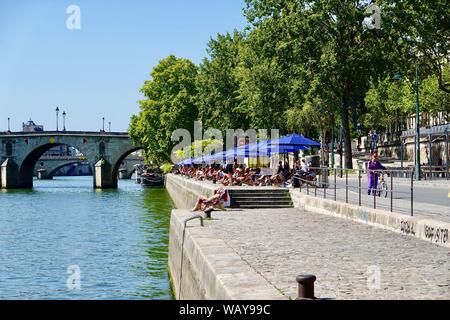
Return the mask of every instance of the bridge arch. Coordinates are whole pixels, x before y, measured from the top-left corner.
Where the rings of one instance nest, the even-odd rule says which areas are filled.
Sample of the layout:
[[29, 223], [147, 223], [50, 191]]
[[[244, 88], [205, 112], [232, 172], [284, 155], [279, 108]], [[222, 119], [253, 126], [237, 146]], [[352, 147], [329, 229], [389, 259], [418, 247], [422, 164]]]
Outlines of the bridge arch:
[[79, 160], [75, 161], [76, 160], [68, 162], [67, 162], [63, 164], [56, 167], [50, 171], [47, 175], [48, 179], [52, 179], [57, 172], [61, 169], [67, 166], [70, 166], [76, 164], [85, 162], [83, 160]]
[[136, 146], [124, 152], [115, 162], [112, 167], [112, 177], [115, 184], [117, 185], [118, 178], [119, 174], [119, 170], [123, 161], [132, 153], [143, 149], [141, 146]]
[[19, 177], [21, 184], [21, 188], [33, 188], [33, 181], [34, 169], [36, 164], [44, 153], [55, 147], [65, 145], [67, 145], [62, 143], [46, 143], [32, 150], [24, 159], [21, 164], [19, 168]]

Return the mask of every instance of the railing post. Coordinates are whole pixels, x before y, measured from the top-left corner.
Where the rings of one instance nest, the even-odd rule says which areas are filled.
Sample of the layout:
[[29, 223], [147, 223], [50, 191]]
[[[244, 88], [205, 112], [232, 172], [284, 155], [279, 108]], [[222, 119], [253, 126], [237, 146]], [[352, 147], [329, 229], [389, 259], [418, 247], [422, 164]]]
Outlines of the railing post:
[[411, 203], [411, 216], [413, 216], [413, 196], [414, 192], [413, 190], [414, 174], [414, 168], [411, 173], [411, 193], [410, 197]]
[[376, 209], [376, 189], [378, 188], [375, 188], [375, 182], [377, 178], [376, 173], [374, 170], [373, 172], [372, 172], [374, 176], [373, 177], [374, 180], [372, 181], [374, 182], [371, 189], [371, 192], [373, 192], [374, 200], [374, 209]]
[[428, 160], [429, 164], [430, 180], [432, 180], [433, 173], [432, 172], [432, 136], [433, 135], [429, 134], [429, 158]]
[[450, 160], [449, 153], [449, 136], [448, 127], [447, 127], [445, 132], [446, 132], [446, 166], [446, 177], [448, 181], [450, 179], [449, 166], [449, 158]]
[[391, 181], [390, 196], [390, 203], [391, 201], [390, 207], [390, 211], [393, 212], [393, 174], [391, 171]]
[[303, 274], [296, 277], [296, 280], [298, 284], [298, 296], [296, 300], [309, 299], [316, 299], [314, 296], [314, 283], [316, 280], [316, 276], [307, 274]]
[[348, 203], [348, 169], [346, 169], [346, 203]]
[[359, 169], [358, 172], [359, 188], [359, 206], [361, 206], [361, 197], [362, 187], [361, 182], [362, 176], [361, 169]]
[[338, 200], [337, 199], [337, 170], [338, 169], [334, 168], [334, 201]]

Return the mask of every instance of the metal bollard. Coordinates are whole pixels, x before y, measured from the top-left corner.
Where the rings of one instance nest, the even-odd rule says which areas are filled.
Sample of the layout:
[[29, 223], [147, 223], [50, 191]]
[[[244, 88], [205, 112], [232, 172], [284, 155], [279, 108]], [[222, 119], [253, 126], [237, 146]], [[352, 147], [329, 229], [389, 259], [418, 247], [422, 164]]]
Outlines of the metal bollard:
[[298, 284], [298, 296], [296, 300], [311, 299], [316, 299], [314, 295], [314, 282], [316, 281], [316, 277], [315, 275], [305, 274], [301, 274], [296, 277], [296, 280]]
[[206, 216], [207, 219], [211, 219], [211, 214], [214, 209], [213, 207], [209, 207], [205, 209], [204, 212]]

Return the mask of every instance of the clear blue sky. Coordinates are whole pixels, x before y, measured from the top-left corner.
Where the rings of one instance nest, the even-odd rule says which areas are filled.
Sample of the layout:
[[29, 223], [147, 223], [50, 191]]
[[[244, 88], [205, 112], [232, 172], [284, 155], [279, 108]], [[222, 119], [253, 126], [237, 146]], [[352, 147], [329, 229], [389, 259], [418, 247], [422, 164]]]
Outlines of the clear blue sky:
[[[170, 54], [190, 59], [197, 64], [206, 56], [206, 45], [209, 39], [217, 34], [244, 28], [246, 24], [243, 14], [244, 0], [134, 0], [126, 1], [86, 0], [58, 1], [54, 0], [28, 1], [14, 1], [0, 0], [0, 131], [7, 130], [7, 118], [11, 117], [12, 131], [21, 131], [21, 124], [31, 118], [36, 122], [44, 125], [46, 130], [54, 130], [56, 126], [55, 106], [67, 112], [66, 125], [68, 130], [101, 130], [103, 115], [111, 124], [113, 131], [127, 131], [130, 116], [139, 110], [137, 101], [142, 98], [139, 89], [157, 62]], [[67, 15], [66, 10], [71, 3], [81, 8], [81, 30], [69, 30], [66, 26]]]

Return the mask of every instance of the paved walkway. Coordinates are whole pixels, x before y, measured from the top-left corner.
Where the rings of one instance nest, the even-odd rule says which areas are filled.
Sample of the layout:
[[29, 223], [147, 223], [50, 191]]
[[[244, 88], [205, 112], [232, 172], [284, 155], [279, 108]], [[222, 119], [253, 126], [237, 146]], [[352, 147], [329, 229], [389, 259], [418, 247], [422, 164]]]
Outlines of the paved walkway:
[[[427, 218], [444, 222], [450, 222], [450, 205], [438, 205], [422, 202], [414, 201], [412, 210], [415, 217], [422, 218]], [[393, 212], [394, 212], [411, 216], [411, 203], [409, 195], [404, 194], [394, 193], [393, 204]], [[317, 188], [317, 192], [314, 188], [309, 188], [309, 195], [324, 198], [325, 195], [327, 199], [334, 200], [334, 189], [328, 189], [325, 191], [321, 188]], [[387, 198], [381, 197], [375, 197], [375, 208], [390, 211], [391, 205], [390, 193]], [[374, 197], [367, 195], [367, 191], [365, 189], [361, 196], [361, 205], [370, 208], [374, 208]], [[359, 205], [359, 195], [355, 188], [349, 188], [348, 197], [348, 203]], [[346, 193], [345, 186], [340, 185], [336, 191], [336, 200], [342, 202], [346, 202]], [[307, 193], [306, 188], [302, 188], [302, 192]], [[450, 198], [448, 198], [448, 202], [450, 203]]]
[[311, 273], [317, 276], [315, 289], [317, 298], [355, 299], [450, 299], [450, 251], [446, 248], [431, 244], [424, 241], [367, 225], [316, 213], [303, 212], [298, 209], [241, 210], [212, 213], [215, 220], [206, 222], [206, 227], [210, 228], [247, 262], [253, 268], [284, 294], [294, 300], [297, 294], [296, 276], [301, 273]]

